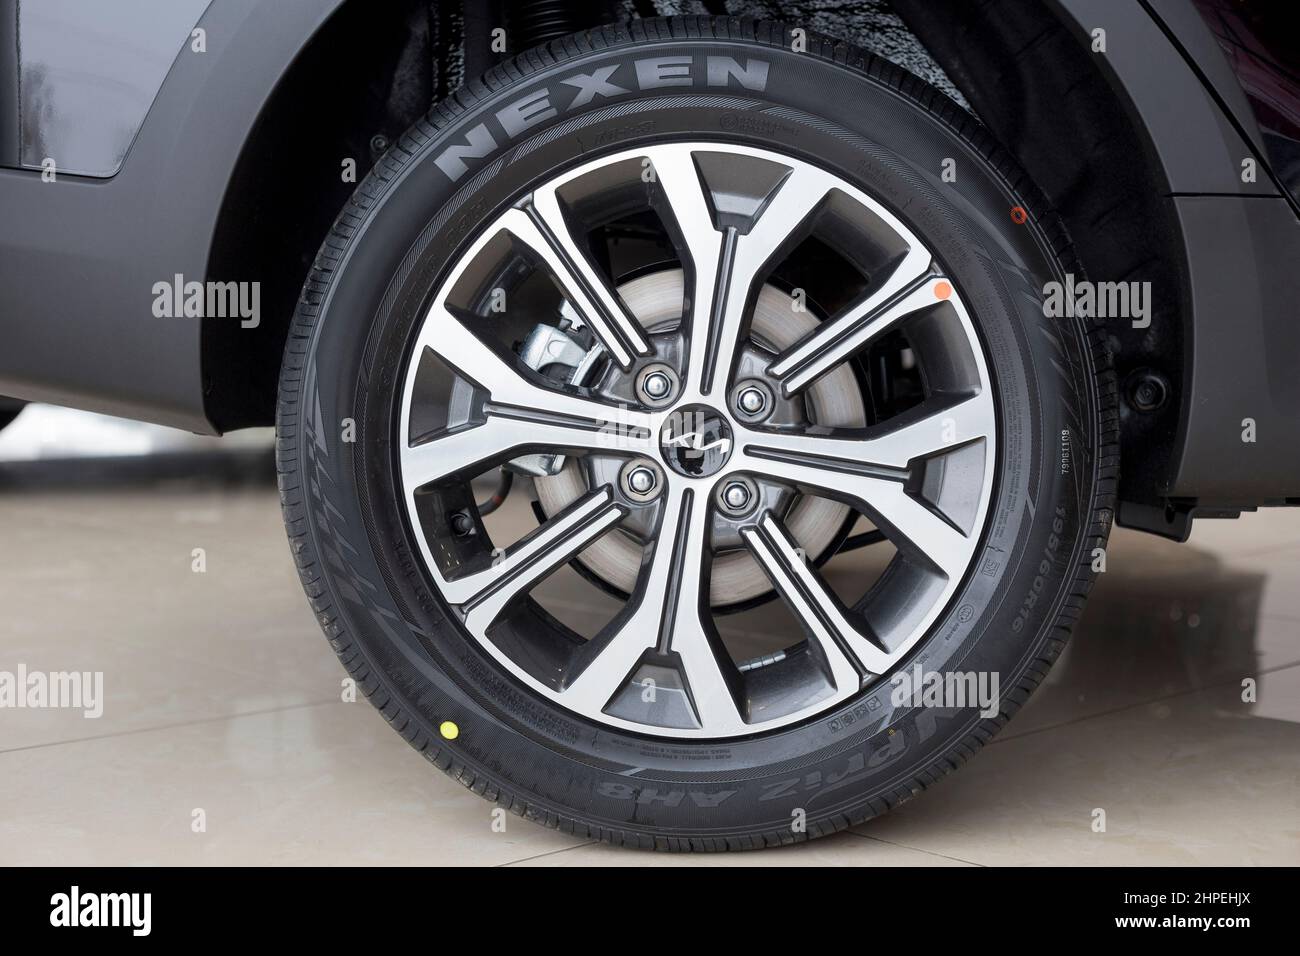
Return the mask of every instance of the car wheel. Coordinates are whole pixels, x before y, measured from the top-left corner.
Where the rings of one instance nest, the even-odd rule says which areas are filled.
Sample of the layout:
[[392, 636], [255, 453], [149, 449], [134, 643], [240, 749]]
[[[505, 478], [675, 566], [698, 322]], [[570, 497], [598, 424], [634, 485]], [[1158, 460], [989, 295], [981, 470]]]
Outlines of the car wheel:
[[466, 786], [532, 820], [603, 841], [666, 849], [733, 849], [786, 843], [839, 830], [893, 807], [969, 757], [1019, 709], [1058, 653], [1085, 600], [1095, 554], [1109, 530], [1116, 474], [1115, 390], [1099, 334], [1079, 320], [1044, 317], [1044, 284], [1080, 271], [1058, 217], [976, 121], [915, 77], [845, 44], [741, 19], [676, 18], [583, 32], [505, 63], [438, 106], [385, 155], [340, 215], [311, 272], [286, 346], [277, 429], [282, 501], [292, 547], [312, 606], [350, 675], [407, 741]]

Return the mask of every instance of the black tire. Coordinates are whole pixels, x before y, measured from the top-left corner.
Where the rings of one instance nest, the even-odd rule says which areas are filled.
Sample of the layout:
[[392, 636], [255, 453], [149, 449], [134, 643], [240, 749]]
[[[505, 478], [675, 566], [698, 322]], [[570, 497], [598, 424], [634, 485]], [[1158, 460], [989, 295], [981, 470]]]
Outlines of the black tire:
[[[975, 753], [1020, 708], [1060, 652], [1090, 587], [1092, 554], [1109, 532], [1117, 472], [1116, 395], [1101, 338], [1077, 321], [1043, 317], [1043, 283], [1080, 270], [1058, 217], [978, 122], [920, 80], [858, 49], [812, 35], [804, 52], [792, 53], [786, 26], [735, 19], [675, 18], [593, 30], [524, 54], [456, 93], [408, 131], [357, 189], [320, 251], [301, 298], [285, 353], [277, 422], [281, 496], [291, 546], [313, 609], [348, 672], [397, 731], [426, 758], [477, 793], [539, 823], [606, 842], [672, 850], [743, 849], [794, 842], [859, 824], [926, 788]], [[894, 705], [878, 686], [818, 719], [747, 738], [699, 743], [643, 737], [584, 722], [518, 685], [452, 622], [428, 582], [394, 491], [394, 396], [419, 308], [463, 239], [529, 181], [608, 142], [623, 148], [679, 132], [780, 147], [832, 166], [905, 217], [941, 258], [963, 291], [982, 337], [1000, 400], [998, 478], [977, 566], [913, 656], [932, 670], [994, 671], [1002, 675], [1000, 714]], [[434, 166], [435, 155], [522, 91], [548, 89], [559, 104], [573, 96], [561, 77], [664, 53], [699, 57], [712, 51], [771, 64], [764, 93], [711, 87], [693, 70], [691, 84], [605, 97], [508, 137], [453, 184]], [[941, 181], [945, 157], [957, 159], [956, 182]], [[343, 419], [355, 420], [355, 443], [340, 442]], [[438, 733], [445, 720], [460, 728], [454, 741]], [[1061, 435], [1068, 430], [1071, 458], [1063, 466]], [[806, 812], [806, 830], [791, 827], [798, 811]], [[1012, 221], [1014, 206], [1028, 211], [1027, 222]]]

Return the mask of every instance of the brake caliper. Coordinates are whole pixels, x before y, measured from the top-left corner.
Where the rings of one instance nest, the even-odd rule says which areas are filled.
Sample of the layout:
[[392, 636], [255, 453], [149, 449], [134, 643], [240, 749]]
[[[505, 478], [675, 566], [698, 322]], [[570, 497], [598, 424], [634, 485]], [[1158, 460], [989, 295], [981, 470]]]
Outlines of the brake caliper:
[[[548, 379], [571, 385], [583, 385], [603, 354], [600, 344], [590, 344], [591, 337], [567, 302], [561, 308], [561, 321], [559, 326], [538, 323], [519, 346], [518, 353], [522, 362]], [[505, 463], [504, 467], [513, 472], [530, 477], [554, 476], [564, 468], [565, 456], [560, 454], [541, 453], [521, 456]]]

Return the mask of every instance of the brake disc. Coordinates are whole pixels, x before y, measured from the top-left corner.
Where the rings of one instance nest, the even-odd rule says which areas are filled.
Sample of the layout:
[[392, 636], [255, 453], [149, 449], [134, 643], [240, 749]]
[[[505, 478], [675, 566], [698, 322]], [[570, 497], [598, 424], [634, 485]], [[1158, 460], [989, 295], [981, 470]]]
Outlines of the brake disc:
[[[643, 276], [620, 285], [617, 291], [638, 323], [648, 331], [672, 327], [680, 322], [684, 291], [682, 269], [671, 269]], [[814, 315], [797, 310], [794, 298], [771, 285], [765, 285], [757, 298], [750, 331], [751, 339], [776, 354], [794, 344], [819, 325]], [[836, 427], [863, 427], [866, 423], [863, 395], [853, 374], [844, 363], [806, 389], [805, 406], [813, 424]], [[644, 542], [622, 529], [616, 529], [592, 543], [577, 558], [584, 568], [610, 586], [625, 593], [633, 592], [642, 566]], [[823, 497], [796, 496], [784, 521], [792, 536], [810, 560], [818, 558], [831, 545], [851, 514], [847, 506]], [[738, 604], [764, 596], [772, 590], [770, 581], [747, 549], [732, 549], [715, 554], [710, 577], [710, 605], [716, 607]], [[557, 475], [535, 477], [534, 484], [539, 504], [548, 519], [590, 491], [590, 475], [574, 460], [568, 460]]]

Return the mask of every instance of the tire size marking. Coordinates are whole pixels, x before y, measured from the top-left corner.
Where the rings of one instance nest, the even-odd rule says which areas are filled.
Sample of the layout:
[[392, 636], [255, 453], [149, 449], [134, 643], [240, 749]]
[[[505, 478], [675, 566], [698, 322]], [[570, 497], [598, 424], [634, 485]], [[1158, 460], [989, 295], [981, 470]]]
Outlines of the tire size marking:
[[1038, 602], [1045, 584], [1047, 576], [1055, 565], [1062, 535], [1064, 531], [1066, 512], [1065, 507], [1057, 506], [1052, 523], [1051, 532], [1044, 548], [1042, 557], [1030, 590], [1023, 601], [1015, 619], [1012, 623], [1012, 630], [1017, 633], [1023, 629]]
[[716, 808], [739, 791], [733, 790], [708, 791], [692, 790], [661, 790], [654, 788], [643, 788], [619, 783], [607, 782], [599, 785], [597, 790], [600, 795], [614, 799], [632, 801], [640, 805], [660, 804], [666, 807], [673, 808], [679, 806], [688, 796], [696, 807], [702, 809]]

